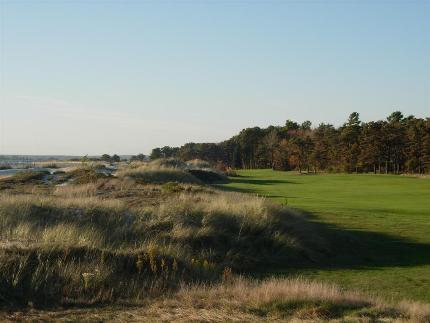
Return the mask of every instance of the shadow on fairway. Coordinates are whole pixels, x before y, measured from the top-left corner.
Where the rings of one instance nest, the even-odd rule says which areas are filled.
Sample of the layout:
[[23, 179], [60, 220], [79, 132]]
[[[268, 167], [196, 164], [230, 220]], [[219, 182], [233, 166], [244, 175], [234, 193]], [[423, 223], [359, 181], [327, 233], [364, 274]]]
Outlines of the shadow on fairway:
[[314, 264], [309, 267], [341, 269], [349, 268], [353, 269], [379, 267], [405, 267], [430, 264], [430, 244], [425, 244], [412, 241], [402, 238], [381, 233], [357, 230], [347, 230], [331, 225], [315, 222], [316, 230], [329, 242], [330, 252], [325, 260], [318, 264]]
[[[304, 214], [304, 221], [310, 221], [315, 231], [319, 233], [327, 243], [328, 251], [324, 252], [324, 256], [316, 261], [305, 259], [301, 262], [286, 264], [283, 269], [291, 269], [295, 271], [302, 269], [357, 269], [385, 267], [405, 267], [430, 264], [430, 244], [426, 244], [420, 243], [399, 237], [382, 233], [360, 230], [350, 230], [321, 222], [313, 221], [314, 215], [306, 211], [294, 209]], [[249, 193], [259, 193], [254, 189], [236, 188], [228, 186], [216, 186], [222, 190]], [[273, 268], [274, 272], [283, 268]], [[265, 182], [256, 180], [253, 184], [257, 182]]]

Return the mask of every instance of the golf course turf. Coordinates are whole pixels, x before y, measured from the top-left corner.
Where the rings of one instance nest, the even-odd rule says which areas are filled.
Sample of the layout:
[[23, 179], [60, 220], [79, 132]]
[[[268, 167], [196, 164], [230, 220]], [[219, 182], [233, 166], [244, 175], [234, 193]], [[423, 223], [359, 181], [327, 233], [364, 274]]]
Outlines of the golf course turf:
[[219, 185], [222, 189], [263, 195], [278, 203], [286, 204], [290, 207], [309, 214], [312, 221], [324, 231], [330, 242], [331, 248], [330, 261], [316, 264], [310, 268], [299, 268], [278, 273], [282, 274], [295, 275], [336, 283], [344, 287], [366, 291], [391, 298], [406, 298], [430, 302], [430, 179], [404, 176], [363, 174], [299, 174], [295, 172], [287, 172], [267, 170], [241, 170], [238, 177], [232, 177], [229, 184]]

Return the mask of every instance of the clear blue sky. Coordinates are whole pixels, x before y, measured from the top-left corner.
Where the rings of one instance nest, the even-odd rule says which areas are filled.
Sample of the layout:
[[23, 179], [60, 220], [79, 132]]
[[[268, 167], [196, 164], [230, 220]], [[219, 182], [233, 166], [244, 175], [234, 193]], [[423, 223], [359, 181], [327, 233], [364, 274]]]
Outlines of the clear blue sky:
[[339, 125], [345, 121], [350, 112], [358, 111], [364, 121], [384, 118], [395, 109], [421, 117], [430, 116], [430, 1], [168, 1], [164, 2], [120, 1], [1, 1], [1, 39], [0, 58], [1, 96], [0, 104], [2, 121], [0, 154], [85, 154], [116, 153], [124, 154], [147, 153], [155, 146], [180, 145], [186, 142], [216, 142], [230, 137], [246, 126], [282, 125], [288, 118], [298, 121], [327, 122]]

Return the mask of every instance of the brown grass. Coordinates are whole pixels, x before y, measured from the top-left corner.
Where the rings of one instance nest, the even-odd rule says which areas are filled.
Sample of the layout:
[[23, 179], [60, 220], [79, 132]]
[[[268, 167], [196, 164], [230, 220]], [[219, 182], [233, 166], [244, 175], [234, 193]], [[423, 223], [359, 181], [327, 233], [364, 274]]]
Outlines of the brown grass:
[[78, 197], [76, 198], [88, 197], [92, 197], [96, 195], [97, 193], [97, 184], [93, 183], [87, 183], [89, 184], [60, 186], [55, 189], [54, 194], [54, 195], [63, 197], [67, 198], [71, 198]]
[[17, 312], [12, 314], [3, 314], [2, 320], [49, 321], [93, 321], [162, 322], [305, 322], [324, 322], [328, 321], [349, 322], [430, 322], [430, 305], [403, 301], [399, 303], [388, 303], [378, 298], [360, 293], [342, 290], [335, 286], [301, 279], [286, 279], [274, 278], [263, 281], [251, 280], [238, 277], [232, 279], [216, 285], [185, 285], [177, 292], [160, 298], [152, 299], [147, 299], [130, 308], [116, 306], [94, 309], [47, 311]]

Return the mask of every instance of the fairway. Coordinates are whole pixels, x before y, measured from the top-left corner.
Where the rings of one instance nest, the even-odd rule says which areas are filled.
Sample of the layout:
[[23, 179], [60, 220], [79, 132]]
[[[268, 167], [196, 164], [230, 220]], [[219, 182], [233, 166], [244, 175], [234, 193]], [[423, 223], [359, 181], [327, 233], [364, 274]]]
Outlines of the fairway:
[[332, 245], [333, 252], [329, 263], [313, 268], [303, 268], [297, 272], [306, 277], [335, 282], [343, 286], [368, 291], [390, 297], [399, 298], [405, 297], [423, 301], [430, 302], [430, 179], [388, 175], [324, 174], [301, 175], [295, 172], [286, 172], [267, 170], [244, 170], [238, 172], [240, 176], [232, 178], [230, 184], [221, 185], [223, 189], [264, 195], [278, 202], [311, 214], [313, 219], [322, 230], [326, 230]]

